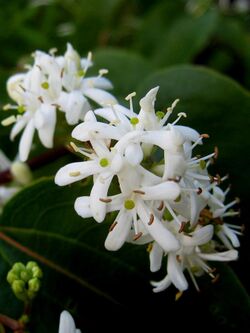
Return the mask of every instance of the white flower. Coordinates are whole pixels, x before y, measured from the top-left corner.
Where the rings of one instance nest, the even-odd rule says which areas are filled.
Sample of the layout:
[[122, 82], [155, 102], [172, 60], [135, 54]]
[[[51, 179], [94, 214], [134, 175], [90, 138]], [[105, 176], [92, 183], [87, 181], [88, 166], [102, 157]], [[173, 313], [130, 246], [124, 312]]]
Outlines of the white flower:
[[31, 147], [35, 130], [37, 130], [39, 138], [42, 143], [45, 147], [50, 148], [53, 146], [53, 139], [56, 122], [56, 101], [59, 96], [61, 88], [60, 77], [60, 69], [53, 57], [39, 51], [37, 51], [34, 55], [35, 60], [32, 68], [25, 74], [18, 74], [11, 77], [7, 83], [7, 89], [10, 96], [17, 104], [17, 106], [11, 106], [8, 108], [16, 108], [20, 114], [16, 118], [16, 122], [10, 134], [12, 140], [24, 129], [19, 145], [19, 153], [21, 161], [25, 161], [28, 157]]
[[84, 115], [91, 109], [88, 98], [100, 105], [105, 105], [117, 103], [117, 101], [113, 95], [105, 91], [105, 89], [111, 89], [112, 85], [110, 81], [101, 76], [108, 71], [101, 70], [99, 76], [86, 78], [85, 76], [89, 67], [92, 65], [91, 59], [91, 55], [90, 53], [87, 59], [81, 59], [78, 53], [73, 49], [72, 45], [68, 43], [67, 46], [67, 50], [64, 57], [57, 57], [56, 59], [61, 68], [62, 84], [64, 89], [61, 93], [57, 102], [61, 109], [65, 114], [68, 124], [73, 125], [84, 119]]
[[61, 314], [60, 316], [59, 329], [58, 333], [80, 333], [82, 332], [78, 329], [76, 329], [74, 320], [68, 311], [64, 310]]
[[[213, 237], [213, 225], [208, 225], [204, 227], [200, 227], [196, 230], [186, 235], [182, 233], [179, 235], [178, 239], [181, 245], [180, 249], [177, 251], [168, 253], [167, 270], [167, 274], [164, 279], [158, 282], [152, 282], [154, 292], [159, 292], [164, 290], [172, 284], [180, 291], [185, 291], [188, 287], [188, 282], [183, 272], [186, 268], [197, 290], [200, 290], [194, 276], [199, 276], [205, 272], [213, 279], [217, 277], [213, 274], [213, 270], [205, 261], [227, 261], [236, 260], [238, 256], [238, 252], [235, 250], [231, 250], [224, 252], [217, 252], [211, 248], [212, 244], [208, 245], [210, 251], [208, 252], [203, 251], [203, 246], [206, 246]], [[154, 243], [150, 252], [150, 265], [151, 271], [156, 271], [160, 269], [163, 255], [166, 254], [160, 246], [156, 243]]]

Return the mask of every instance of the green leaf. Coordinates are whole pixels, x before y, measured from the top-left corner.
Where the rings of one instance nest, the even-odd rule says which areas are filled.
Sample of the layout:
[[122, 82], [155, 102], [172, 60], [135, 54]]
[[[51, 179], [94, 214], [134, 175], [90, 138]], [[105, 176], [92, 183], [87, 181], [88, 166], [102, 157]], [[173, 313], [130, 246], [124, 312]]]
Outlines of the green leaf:
[[[215, 145], [219, 147], [219, 158], [216, 164], [219, 173], [223, 175], [229, 172], [235, 194], [244, 199], [248, 197], [249, 182], [249, 178], [248, 174], [250, 159], [248, 152], [250, 149], [249, 132], [250, 122], [249, 114], [250, 108], [250, 94], [234, 81], [209, 69], [188, 65], [182, 65], [163, 70], [153, 74], [138, 88], [138, 96], [142, 96], [151, 88], [159, 85], [160, 89], [157, 98], [157, 109], [167, 108], [175, 99], [179, 98], [180, 100], [170, 121], [174, 120], [179, 112], [185, 112], [189, 118], [181, 121], [182, 125], [190, 126], [196, 129], [201, 133], [208, 133], [211, 138], [204, 143], [203, 151], [207, 154], [212, 151]], [[199, 153], [198, 147], [196, 152]]]
[[178, 19], [176, 19], [170, 27], [160, 35], [162, 35], [161, 41], [155, 51], [155, 62], [160, 66], [167, 66], [175, 64], [191, 62], [198, 53], [208, 44], [217, 24], [217, 20], [218, 16], [216, 10], [211, 10], [198, 17], [194, 17], [190, 15], [184, 15]]
[[134, 91], [139, 83], [143, 81], [149, 74], [152, 70], [152, 66], [149, 62], [139, 55], [132, 52], [109, 48], [104, 50], [100, 49], [94, 53], [94, 66], [90, 73], [96, 73], [96, 71], [102, 68], [107, 68], [109, 72], [107, 76], [112, 82], [115, 88], [110, 92], [123, 101], [124, 101], [124, 98], [130, 93]]

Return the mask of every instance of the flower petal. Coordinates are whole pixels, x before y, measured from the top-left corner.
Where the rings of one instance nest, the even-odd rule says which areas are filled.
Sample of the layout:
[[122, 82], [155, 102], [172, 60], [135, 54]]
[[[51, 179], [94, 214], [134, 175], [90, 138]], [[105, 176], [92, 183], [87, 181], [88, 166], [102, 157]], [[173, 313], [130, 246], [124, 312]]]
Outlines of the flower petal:
[[238, 251], [236, 250], [227, 250], [229, 251], [214, 253], [210, 253], [212, 254], [206, 253], [200, 253], [198, 254], [202, 259], [214, 261], [228, 261], [237, 260], [238, 256]]
[[102, 106], [106, 106], [116, 104], [118, 103], [115, 97], [111, 94], [103, 90], [95, 88], [90, 88], [86, 90], [84, 90], [84, 95], [89, 98], [91, 99], [98, 104]]
[[143, 202], [138, 200], [137, 203], [136, 208], [137, 206], [137, 212], [141, 220], [144, 224], [144, 225], [153, 238], [162, 248], [165, 252], [174, 251], [178, 250], [180, 246], [178, 241], [175, 237], [159, 220], [155, 215], [154, 218], [153, 223], [149, 224], [150, 219], [151, 215], [153, 215], [151, 211]]
[[129, 211], [124, 208], [122, 208], [117, 217], [115, 222], [117, 223], [113, 229], [109, 232], [107, 237], [105, 241], [105, 248], [108, 250], [112, 251], [116, 251], [118, 250], [122, 247], [126, 240], [129, 234], [131, 228], [132, 220], [132, 216], [131, 211]]
[[164, 253], [164, 252], [160, 246], [155, 242], [154, 242], [151, 250], [149, 255], [150, 263], [150, 270], [151, 272], [155, 272], [159, 270], [161, 267], [162, 260]]
[[167, 181], [153, 186], [145, 186], [140, 188], [141, 192], [145, 192], [146, 193], [142, 195], [142, 199], [145, 200], [175, 200], [180, 194], [180, 186], [175, 182], [171, 181]]
[[203, 227], [202, 227], [194, 232], [192, 233], [192, 237], [188, 236], [184, 236], [182, 239], [182, 244], [185, 246], [196, 246], [203, 245], [209, 242], [212, 238], [214, 233], [214, 229], [212, 225], [208, 225]]
[[31, 147], [34, 134], [35, 130], [34, 120], [32, 118], [28, 123], [24, 131], [20, 140], [19, 147], [19, 151], [20, 159], [23, 163], [24, 162], [27, 160]]
[[177, 261], [176, 257], [176, 253], [170, 253], [168, 256], [168, 260], [167, 269], [169, 276], [172, 282], [178, 290], [183, 291], [187, 289], [188, 288], [188, 284], [186, 279], [183, 273], [183, 271], [180, 263], [178, 262]]
[[136, 143], [130, 143], [125, 150], [125, 156], [128, 162], [133, 166], [139, 165], [143, 159], [143, 152], [141, 147], [140, 144]]
[[154, 286], [153, 291], [155, 293], [161, 292], [166, 289], [171, 285], [171, 281], [169, 275], [166, 275], [165, 278], [158, 282], [154, 281], [151, 281], [151, 285], [153, 285]]
[[75, 333], [76, 329], [74, 321], [72, 317], [68, 311], [63, 311], [60, 316], [59, 331], [59, 333]]
[[119, 129], [113, 126], [103, 123], [98, 122], [94, 122], [90, 121], [92, 122], [85, 122], [80, 124], [76, 126], [72, 132], [72, 137], [80, 141], [86, 142], [92, 139], [112, 139], [119, 140], [122, 135], [123, 135]]
[[20, 116], [20, 117], [16, 122], [14, 126], [12, 128], [10, 135], [10, 139], [13, 141], [17, 134], [18, 135], [20, 133], [29, 121], [31, 118], [30, 116], [26, 116], [26, 114], [22, 116]]
[[107, 205], [106, 203], [101, 201], [100, 199], [105, 198], [107, 197], [107, 193], [111, 182], [113, 177], [113, 176], [110, 172], [106, 172], [99, 175], [94, 182], [94, 184], [91, 191], [90, 198], [90, 205], [94, 219], [99, 223], [103, 221], [106, 215], [107, 209]]
[[[41, 125], [42, 126], [37, 126], [39, 138], [44, 146], [48, 148], [52, 148], [53, 146], [53, 140], [56, 122], [56, 111], [55, 107], [47, 104], [41, 104], [41, 106], [36, 112], [36, 116], [37, 117], [39, 114], [43, 121]], [[35, 117], [35, 125], [37, 125], [36, 123], [36, 119]]]
[[88, 196], [81, 196], [83, 197], [79, 197], [75, 200], [74, 207], [74, 208], [78, 215], [84, 218], [87, 218], [92, 217], [92, 212], [90, 206], [90, 197]]
[[100, 172], [103, 168], [95, 161], [87, 161], [83, 162], [77, 162], [71, 163], [59, 169], [55, 177], [55, 183], [60, 186], [64, 186], [75, 182], [83, 179], [89, 176]]
[[100, 77], [96, 76], [97, 77], [92, 77], [84, 78], [82, 81], [81, 89], [84, 94], [84, 91], [90, 88], [96, 88], [108, 90], [113, 88], [111, 81], [104, 77]]

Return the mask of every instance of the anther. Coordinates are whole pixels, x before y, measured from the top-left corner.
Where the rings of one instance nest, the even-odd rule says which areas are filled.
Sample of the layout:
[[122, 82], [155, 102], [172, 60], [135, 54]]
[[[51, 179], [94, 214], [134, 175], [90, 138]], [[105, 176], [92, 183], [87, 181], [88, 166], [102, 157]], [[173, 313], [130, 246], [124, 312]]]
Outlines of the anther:
[[114, 221], [111, 225], [109, 229], [109, 232], [111, 232], [116, 226], [118, 222], [116, 221]]
[[212, 283], [216, 283], [218, 280], [220, 276], [220, 274], [218, 274], [215, 276], [216, 277], [211, 280]]
[[80, 171], [73, 171], [75, 172], [71, 172], [68, 174], [72, 177], [76, 177], [80, 175], [81, 174]]
[[199, 196], [202, 192], [203, 191], [201, 187], [198, 187], [197, 192], [197, 193]]
[[140, 190], [134, 190], [133, 193], [144, 195], [145, 195], [145, 192]]
[[39, 96], [38, 99], [41, 103], [44, 103], [42, 96]]
[[99, 198], [99, 201], [106, 203], [108, 203], [112, 202], [112, 199], [108, 198]]
[[181, 233], [182, 233], [185, 228], [186, 222], [182, 221], [184, 222], [181, 222], [181, 224], [180, 228], [178, 232]]
[[143, 234], [144, 233], [140, 232], [136, 234], [135, 235], [133, 238], [134, 241], [138, 240]]
[[216, 145], [214, 148], [214, 159], [218, 159], [219, 151], [218, 147]]
[[181, 263], [181, 259], [180, 255], [176, 255], [176, 260], [180, 263]]
[[175, 297], [175, 301], [178, 301], [181, 297], [183, 295], [183, 291], [178, 291], [180, 292], [176, 293]]
[[148, 225], [152, 225], [152, 224], [154, 221], [154, 215], [152, 214], [150, 214], [150, 218], [148, 224]]
[[158, 208], [157, 208], [160, 212], [162, 210], [164, 206], [164, 202], [162, 200]]
[[136, 96], [136, 92], [134, 92], [130, 93], [126, 98], [125, 96], [125, 100], [129, 101], [129, 100], [135, 96]]
[[201, 134], [200, 137], [206, 139], [210, 138], [209, 134], [203, 133], [205, 134]]
[[60, 73], [60, 78], [63, 78], [64, 72], [64, 68], [63, 68]]

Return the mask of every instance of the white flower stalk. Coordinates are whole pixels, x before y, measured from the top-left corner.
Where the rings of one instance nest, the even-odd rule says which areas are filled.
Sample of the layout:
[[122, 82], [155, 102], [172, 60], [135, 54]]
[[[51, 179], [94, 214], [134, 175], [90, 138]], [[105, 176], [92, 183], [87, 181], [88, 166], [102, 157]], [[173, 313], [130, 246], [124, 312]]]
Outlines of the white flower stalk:
[[59, 329], [58, 333], [80, 333], [82, 332], [78, 329], [76, 329], [74, 320], [68, 311], [64, 310], [61, 314], [60, 316]]

